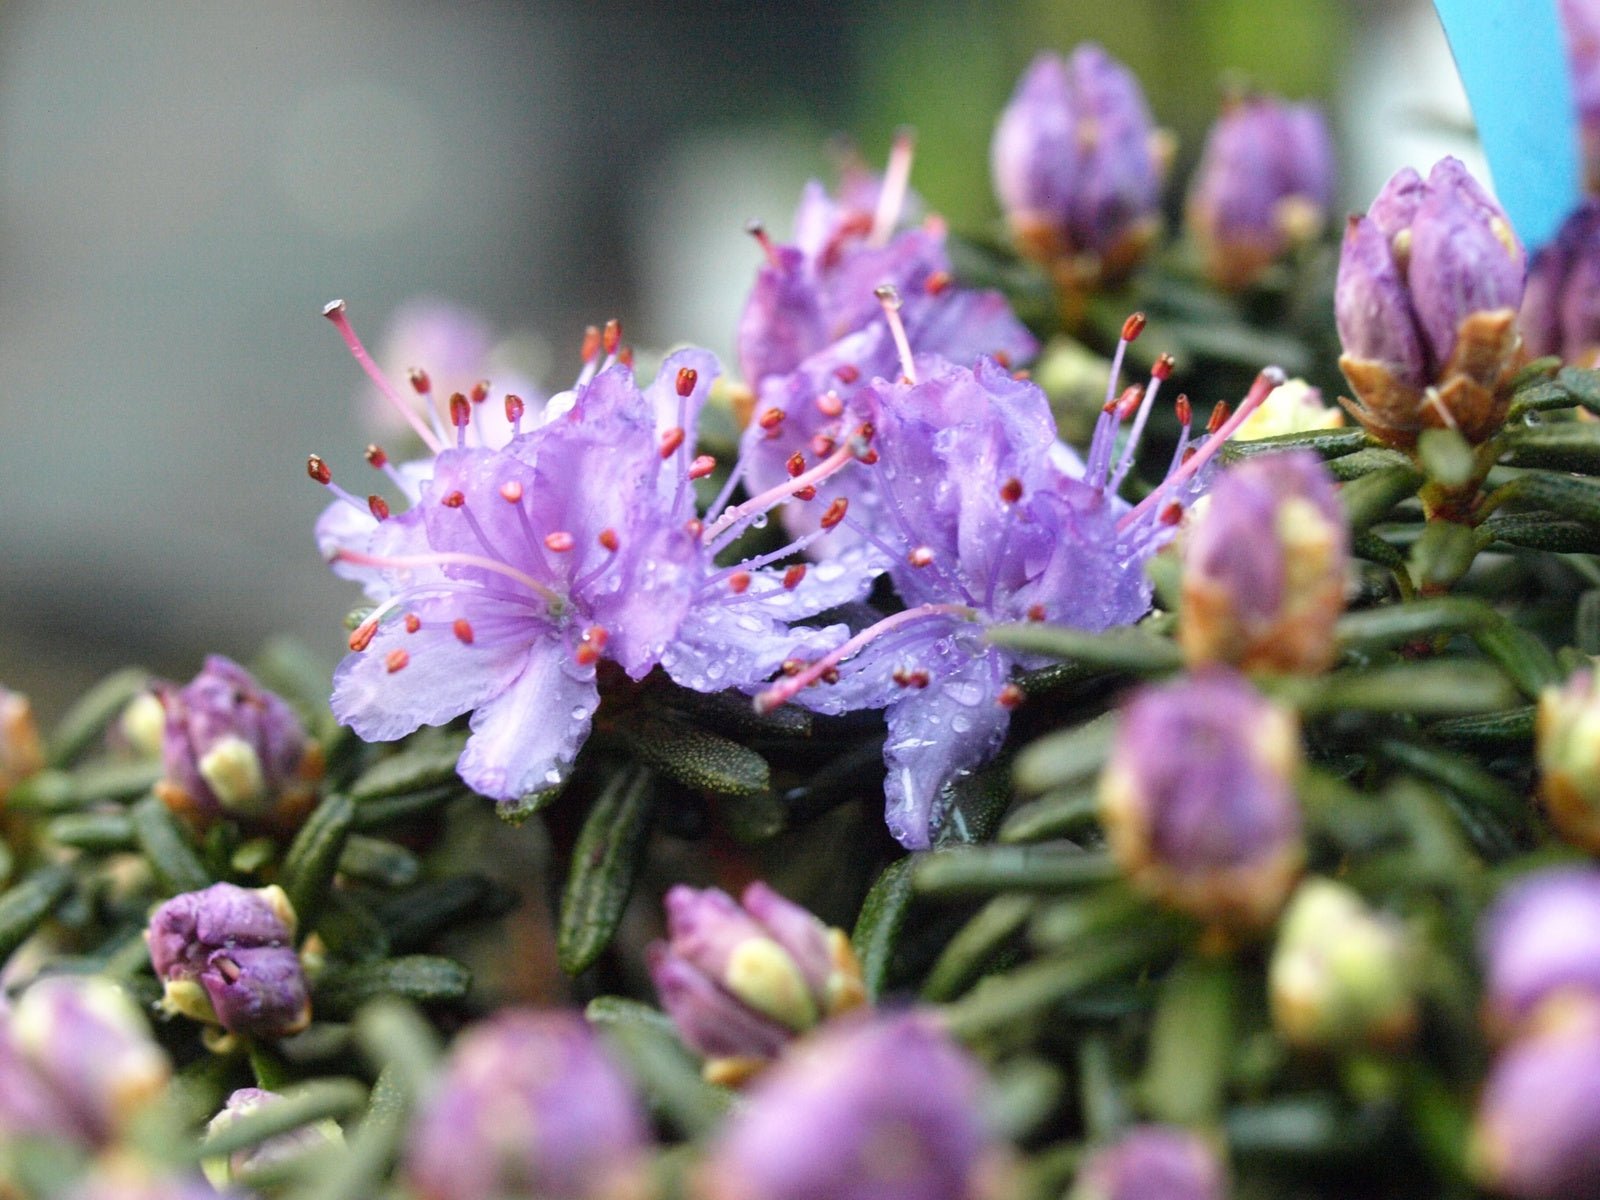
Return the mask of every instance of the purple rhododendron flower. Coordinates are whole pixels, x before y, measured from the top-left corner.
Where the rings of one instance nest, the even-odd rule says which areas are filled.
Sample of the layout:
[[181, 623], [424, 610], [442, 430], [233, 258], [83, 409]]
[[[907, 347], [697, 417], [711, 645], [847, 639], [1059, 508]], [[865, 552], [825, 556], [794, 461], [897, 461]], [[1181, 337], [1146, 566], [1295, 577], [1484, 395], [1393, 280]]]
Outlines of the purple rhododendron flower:
[[1115, 1143], [1091, 1154], [1080, 1170], [1069, 1200], [1222, 1200], [1227, 1194], [1226, 1173], [1215, 1151], [1198, 1135], [1182, 1128], [1144, 1124], [1131, 1129]]
[[1520, 318], [1521, 328], [1529, 356], [1559, 355], [1569, 363], [1589, 367], [1600, 361], [1600, 200], [1588, 199], [1578, 206], [1563, 223], [1554, 240], [1542, 247], [1530, 264]]
[[1589, 866], [1539, 871], [1508, 889], [1485, 916], [1479, 943], [1485, 966], [1485, 1009], [1491, 1019], [1507, 1030], [1525, 1028], [1544, 1008], [1559, 1003], [1588, 1006], [1600, 1014], [1600, 872]]
[[1500, 1054], [1480, 1094], [1472, 1144], [1473, 1161], [1481, 1181], [1497, 1193], [1528, 1200], [1594, 1200], [1600, 1196], [1600, 1029], [1590, 1020], [1524, 1036]]
[[[1281, 371], [1264, 371], [1239, 411], [1190, 456], [1187, 420], [1166, 480], [1132, 509], [1116, 497], [1170, 362], [1164, 360], [1147, 388], [1118, 403], [1109, 399], [1085, 464], [1059, 442], [1044, 392], [984, 358], [974, 370], [931, 359], [905, 363], [902, 382], [874, 381], [856, 403], [876, 429], [880, 460], [871, 472], [881, 510], [870, 524], [842, 521], [882, 556], [905, 608], [857, 634], [761, 694], [757, 704], [768, 707], [790, 700], [824, 713], [886, 708], [887, 823], [892, 834], [911, 849], [929, 846], [947, 806], [945, 787], [992, 757], [1003, 740], [1021, 693], [1011, 677], [1041, 660], [987, 642], [988, 625], [1047, 619], [1092, 631], [1132, 622], [1147, 610], [1151, 593], [1141, 566], [1170, 536], [1183, 509], [1203, 485], [1198, 476], [1214, 451], [1282, 379]], [[1134, 418], [1121, 454], [1114, 453], [1120, 421]]]

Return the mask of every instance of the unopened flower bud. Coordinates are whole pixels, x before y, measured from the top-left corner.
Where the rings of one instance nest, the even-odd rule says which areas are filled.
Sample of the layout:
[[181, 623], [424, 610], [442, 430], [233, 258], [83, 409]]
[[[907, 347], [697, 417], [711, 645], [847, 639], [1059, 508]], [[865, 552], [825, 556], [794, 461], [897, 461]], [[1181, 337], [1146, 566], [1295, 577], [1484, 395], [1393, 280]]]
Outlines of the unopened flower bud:
[[0, 1142], [11, 1132], [45, 1134], [97, 1146], [107, 1143], [167, 1087], [171, 1067], [134, 1003], [118, 986], [98, 977], [56, 976], [32, 984], [0, 1023]]
[[1321, 112], [1312, 105], [1293, 105], [1269, 95], [1253, 94], [1231, 99], [1211, 130], [1187, 202], [1187, 221], [1205, 256], [1208, 275], [1223, 288], [1236, 289], [1254, 284], [1272, 263], [1294, 247], [1315, 239], [1321, 233], [1333, 196], [1333, 147]]
[[1554, 239], [1538, 251], [1530, 265], [1520, 322], [1529, 356], [1557, 355], [1570, 364], [1593, 368], [1600, 360], [1600, 253], [1600, 200], [1588, 199], [1567, 217]]
[[1417, 1022], [1414, 953], [1403, 928], [1394, 920], [1372, 912], [1351, 888], [1328, 879], [1312, 878], [1300, 884], [1280, 923], [1277, 943], [1269, 968], [1269, 993], [1275, 1026], [1288, 1041], [1302, 1046], [1393, 1045], [1409, 1039]]
[[1291, 781], [1301, 759], [1296, 720], [1290, 712], [1269, 702], [1233, 671], [1217, 668], [1165, 685], [1142, 688], [1125, 708], [1100, 785], [1100, 805], [1113, 854], [1137, 887], [1220, 928], [1264, 926], [1277, 914], [1294, 882], [1302, 862], [1301, 817]]
[[223, 816], [251, 823], [292, 826], [311, 804], [324, 767], [320, 746], [309, 739], [299, 718], [283, 699], [261, 688], [249, 673], [225, 657], [209, 656], [197, 677], [183, 688], [163, 684], [156, 692], [166, 713], [162, 751], [165, 774], [156, 789], [170, 808], [203, 826]]
[[1283, 435], [1342, 427], [1345, 423], [1343, 410], [1323, 403], [1321, 391], [1296, 377], [1273, 389], [1263, 403], [1244, 422], [1233, 435], [1234, 441], [1250, 441]]
[[1525, 254], [1503, 211], [1454, 157], [1436, 163], [1425, 183], [1408, 169], [1391, 180], [1365, 217], [1353, 217], [1346, 232], [1335, 296], [1337, 322], [1345, 353], [1339, 363], [1356, 396], [1351, 411], [1373, 435], [1395, 446], [1410, 447], [1424, 427], [1454, 426], [1475, 445], [1501, 427], [1509, 404], [1509, 382], [1522, 353], [1517, 321], [1526, 275]]
[[1577, 112], [1586, 189], [1591, 193], [1600, 192], [1600, 12], [1590, 0], [1560, 0], [1559, 11], [1566, 42], [1568, 64]]
[[405, 1173], [423, 1200], [493, 1200], [506, 1195], [530, 1195], [565, 1200], [611, 1196], [641, 1169], [647, 1142], [647, 1125], [635, 1091], [610, 1060], [585, 1022], [575, 1014], [505, 1010], [458, 1037], [440, 1083], [414, 1120], [406, 1150]]
[[42, 743], [33, 717], [30, 702], [26, 696], [0, 686], [0, 803], [4, 800], [12, 787], [42, 769], [44, 762]]
[[153, 968], [165, 986], [165, 1007], [200, 1021], [218, 1024], [229, 1032], [281, 1038], [306, 1028], [312, 1015], [304, 973], [293, 944], [297, 919], [283, 890], [275, 885], [258, 890], [220, 882], [198, 892], [181, 894], [159, 906], [145, 931]]
[[[205, 1175], [217, 1189], [222, 1189], [237, 1181], [241, 1174], [290, 1161], [306, 1153], [330, 1146], [343, 1147], [344, 1137], [339, 1125], [331, 1119], [324, 1119], [268, 1139], [251, 1147], [236, 1151], [231, 1156], [206, 1159], [201, 1163]], [[250, 1087], [235, 1090], [228, 1098], [223, 1109], [214, 1116], [207, 1125], [207, 1135], [214, 1135], [232, 1125], [246, 1115], [282, 1101], [283, 1097], [271, 1091]]]
[[138, 754], [154, 757], [161, 755], [165, 746], [166, 712], [159, 698], [152, 691], [139, 694], [125, 706], [118, 722], [118, 730], [129, 747]]
[[1024, 73], [996, 128], [991, 155], [995, 190], [1021, 251], [1055, 268], [1078, 287], [1118, 281], [1139, 264], [1152, 244], [1159, 227], [1158, 209], [1163, 170], [1159, 144], [1141, 89], [1131, 73], [1094, 44], [1080, 45], [1069, 59], [1042, 53]]
[[798, 1043], [751, 1088], [746, 1106], [734, 1115], [713, 1147], [703, 1180], [705, 1194], [713, 1200], [811, 1200], [818, 1197], [845, 1197], [856, 1200], [972, 1200], [992, 1157], [979, 1106], [980, 1074], [972, 1059], [924, 1016], [906, 1013], [892, 1016], [861, 1016], [845, 1019]]
[[1546, 1030], [1514, 1042], [1500, 1054], [1481, 1092], [1471, 1148], [1471, 1162], [1479, 1178], [1491, 1191], [1523, 1200], [1579, 1200], [1600, 1196], [1600, 1027], [1590, 1024]]
[[757, 881], [745, 889], [742, 906], [720, 890], [675, 886], [666, 896], [669, 941], [651, 946], [650, 967], [664, 1008], [672, 1016], [687, 1044], [707, 1058], [707, 1076], [722, 1082], [738, 1082], [779, 1054], [794, 1035], [866, 1001], [860, 968], [844, 931], [825, 927], [815, 916]]
[[1535, 750], [1540, 773], [1539, 793], [1552, 823], [1567, 841], [1592, 852], [1600, 851], [1600, 678], [1591, 668], [1575, 672], [1563, 685], [1547, 687], [1540, 695], [1535, 722]]
[[1479, 946], [1484, 964], [1484, 1013], [1490, 1029], [1503, 1035], [1557, 1022], [1567, 1015], [1600, 1014], [1600, 868], [1576, 867], [1541, 871], [1517, 882], [1502, 895], [1484, 917]]
[[1186, 661], [1193, 667], [1221, 661], [1248, 670], [1268, 670], [1313, 674], [1330, 667], [1337, 654], [1333, 625], [1344, 609], [1349, 533], [1333, 480], [1319, 458], [1307, 450], [1255, 456], [1221, 475], [1184, 545], [1180, 639]]
[[1111, 1145], [1094, 1152], [1082, 1165], [1068, 1200], [1224, 1200], [1227, 1194], [1226, 1172], [1214, 1149], [1200, 1136], [1184, 1129], [1154, 1125], [1136, 1126]]

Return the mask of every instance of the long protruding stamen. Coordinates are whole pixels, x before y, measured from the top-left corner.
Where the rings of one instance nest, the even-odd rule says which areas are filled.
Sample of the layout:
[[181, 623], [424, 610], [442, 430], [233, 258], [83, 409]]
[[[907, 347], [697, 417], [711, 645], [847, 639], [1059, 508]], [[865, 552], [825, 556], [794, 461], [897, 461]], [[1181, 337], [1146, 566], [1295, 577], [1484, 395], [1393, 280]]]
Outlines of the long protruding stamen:
[[741, 454], [736, 460], [729, 472], [728, 476], [713, 502], [706, 510], [707, 519], [714, 521], [727, 505], [743, 477], [748, 456]]
[[383, 394], [408, 422], [426, 446], [435, 453], [441, 452], [442, 445], [400, 393], [377, 366], [348, 321], [345, 302], [341, 299], [333, 301], [324, 307], [323, 313], [337, 329], [352, 355]]
[[1171, 475], [1182, 463], [1190, 445], [1192, 425], [1192, 407], [1186, 394], [1180, 394], [1175, 403], [1176, 415], [1180, 425], [1180, 435], [1164, 478]]
[[762, 250], [769, 266], [776, 270], [783, 270], [783, 261], [763, 222], [753, 217], [745, 224], [746, 232], [754, 238]]
[[868, 244], [875, 247], [885, 245], [899, 222], [907, 193], [914, 154], [915, 138], [913, 129], [904, 127], [897, 131], [890, 152], [878, 198]]
[[1158, 357], [1118, 462], [1108, 482], [1107, 490], [1115, 495], [1132, 466], [1140, 440], [1161, 384], [1170, 377], [1174, 364], [1170, 355], [1163, 354]]
[[834, 452], [815, 466], [734, 507], [730, 508], [704, 528], [701, 539], [708, 545], [714, 545], [718, 537], [743, 521], [761, 514], [806, 488], [820, 483], [857, 457], [861, 450], [857, 440], [871, 438], [871, 428], [865, 426], [856, 435], [846, 439]]
[[798, 673], [781, 679], [755, 697], [755, 709], [764, 714], [785, 703], [822, 677], [827, 671], [854, 655], [881, 636], [909, 622], [936, 616], [953, 616], [970, 619], [974, 614], [974, 609], [961, 604], [944, 603], [922, 605], [885, 618], [855, 635]]
[[1203, 445], [1137, 505], [1119, 520], [1117, 527], [1119, 533], [1154, 511], [1160, 511], [1165, 497], [1172, 489], [1197, 473], [1265, 400], [1272, 390], [1285, 382], [1286, 376], [1281, 368], [1271, 366], [1262, 370], [1238, 408], [1224, 424], [1208, 437]]
[[882, 307], [896, 346], [905, 380], [914, 385], [918, 382], [911, 347], [900, 313], [902, 299], [894, 285], [884, 284], [875, 289], [875, 294]]
[[332, 556], [332, 561], [344, 561], [359, 565], [390, 569], [453, 565], [468, 566], [492, 572], [522, 584], [551, 604], [565, 606], [565, 598], [551, 588], [529, 575], [503, 562], [483, 556], [461, 552], [441, 551], [418, 555], [380, 556], [340, 547]]

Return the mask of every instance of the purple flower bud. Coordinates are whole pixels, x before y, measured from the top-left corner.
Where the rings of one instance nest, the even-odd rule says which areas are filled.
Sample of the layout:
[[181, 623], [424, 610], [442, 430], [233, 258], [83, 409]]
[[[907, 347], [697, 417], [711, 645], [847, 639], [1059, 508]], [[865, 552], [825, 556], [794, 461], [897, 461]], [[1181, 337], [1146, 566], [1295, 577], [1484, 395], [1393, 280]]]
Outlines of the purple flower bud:
[[1116, 280], [1140, 262], [1156, 234], [1162, 172], [1153, 125], [1140, 87], [1130, 72], [1094, 44], [1083, 44], [1066, 61], [1054, 54], [1041, 54], [1025, 72], [999, 122], [992, 143], [991, 158], [996, 194], [1023, 251], [1048, 263], [1088, 260], [1088, 276]]
[[1294, 715], [1262, 698], [1241, 676], [1219, 667], [1169, 684], [1142, 688], [1126, 706], [1100, 786], [1101, 807], [1113, 853], [1138, 887], [1222, 927], [1266, 925], [1280, 909], [1302, 862], [1301, 819], [1291, 780], [1301, 758]]
[[0, 1142], [13, 1133], [55, 1136], [89, 1145], [104, 1145], [166, 1088], [171, 1070], [165, 1055], [152, 1040], [143, 1017], [121, 989], [101, 978], [58, 976], [31, 985], [8, 1014], [0, 1015]]
[[1587, 1007], [1600, 1014], [1600, 870], [1591, 867], [1545, 870], [1520, 881], [1500, 896], [1481, 924], [1480, 948], [1485, 972], [1485, 1014], [1491, 1025], [1501, 1032], [1518, 1031], [1564, 1010]]
[[1560, 0], [1559, 9], [1567, 44], [1568, 58], [1579, 122], [1580, 137], [1586, 184], [1590, 191], [1600, 190], [1600, 11], [1591, 0]]
[[1094, 1153], [1081, 1167], [1069, 1200], [1223, 1200], [1227, 1194], [1226, 1173], [1213, 1148], [1197, 1134], [1177, 1128], [1149, 1125], [1132, 1128], [1115, 1143]]
[[1311, 105], [1291, 105], [1273, 96], [1247, 95], [1230, 102], [1212, 128], [1189, 194], [1187, 210], [1190, 226], [1206, 254], [1209, 275], [1223, 287], [1240, 288], [1255, 282], [1269, 265], [1293, 246], [1312, 240], [1320, 233], [1333, 198], [1333, 147], [1321, 112]]
[[[320, 1148], [344, 1145], [343, 1132], [335, 1121], [325, 1119], [276, 1136], [224, 1158], [207, 1159], [201, 1164], [206, 1176], [216, 1188], [224, 1188], [245, 1172], [283, 1163]], [[213, 1135], [229, 1127], [248, 1114], [282, 1101], [282, 1097], [274, 1092], [252, 1087], [235, 1090], [228, 1098], [224, 1107], [207, 1125], [207, 1135]]]
[[1558, 355], [1567, 362], [1588, 367], [1600, 360], [1600, 201], [1589, 199], [1570, 214], [1552, 242], [1541, 249], [1531, 263], [1521, 314], [1521, 328], [1530, 356]]
[[1471, 1157], [1478, 1175], [1493, 1191], [1524, 1200], [1592, 1200], [1600, 1195], [1600, 1029], [1588, 1024], [1556, 1029], [1520, 1039], [1504, 1051], [1495, 1064], [1480, 1096]]
[[735, 1113], [712, 1150], [706, 1170], [706, 1193], [713, 1200], [808, 1200], [823, 1196], [841, 1200], [970, 1200], [990, 1151], [978, 1105], [982, 1077], [973, 1061], [926, 1017], [910, 1013], [842, 1020], [798, 1044], [751, 1089], [747, 1106]]
[[305, 977], [293, 945], [296, 917], [282, 889], [275, 885], [260, 889], [247, 889], [220, 882], [202, 891], [178, 895], [157, 908], [145, 933], [154, 970], [165, 985], [165, 1007], [204, 1022], [214, 1022], [230, 1032], [280, 1038], [304, 1029], [312, 1017]]
[[1539, 793], [1552, 823], [1567, 841], [1591, 851], [1600, 851], [1600, 679], [1592, 670], [1579, 670], [1562, 685], [1549, 687], [1540, 694], [1535, 723], [1535, 753], [1540, 772]]
[[260, 687], [250, 674], [226, 657], [208, 656], [201, 672], [184, 688], [163, 684], [156, 692], [167, 713], [162, 755], [166, 776], [156, 788], [169, 807], [204, 826], [223, 816], [250, 822], [293, 825], [311, 804], [324, 767], [320, 746], [309, 739], [299, 718], [284, 700]]
[[424, 1200], [490, 1200], [510, 1193], [564, 1200], [604, 1196], [639, 1171], [648, 1138], [644, 1116], [631, 1085], [615, 1068], [584, 1021], [573, 1013], [505, 1011], [462, 1034], [453, 1048], [442, 1081], [414, 1120], [406, 1155], [406, 1174]]
[[757, 881], [745, 889], [742, 907], [721, 890], [674, 886], [666, 896], [669, 942], [652, 945], [649, 965], [661, 999], [687, 1044], [708, 1058], [707, 1075], [721, 1082], [737, 1082], [780, 1053], [794, 1034], [810, 1029], [820, 1021], [861, 1005], [866, 999], [859, 966], [844, 931], [825, 927], [815, 916]]
[[0, 803], [13, 786], [40, 770], [44, 764], [43, 748], [32, 713], [30, 702], [26, 696], [0, 686]]
[[1351, 217], [1346, 229], [1335, 294], [1336, 322], [1346, 356], [1379, 364], [1403, 387], [1420, 388], [1428, 377], [1429, 364], [1401, 270], [1394, 257], [1391, 237], [1386, 235], [1377, 217]]
[[1328, 668], [1337, 654], [1332, 627], [1344, 608], [1344, 587], [1348, 564], [1348, 531], [1333, 480], [1318, 456], [1306, 450], [1255, 457], [1222, 474], [1185, 544], [1180, 642], [1191, 667], [1220, 661], [1248, 670], [1262, 669], [1313, 674]]

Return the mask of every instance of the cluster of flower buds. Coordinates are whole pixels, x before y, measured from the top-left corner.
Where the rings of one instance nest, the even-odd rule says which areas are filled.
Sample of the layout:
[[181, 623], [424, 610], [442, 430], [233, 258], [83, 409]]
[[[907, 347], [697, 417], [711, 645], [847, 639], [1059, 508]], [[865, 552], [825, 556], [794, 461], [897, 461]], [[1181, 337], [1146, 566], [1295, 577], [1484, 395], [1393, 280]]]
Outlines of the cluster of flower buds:
[[1135, 76], [1096, 45], [1084, 44], [1065, 59], [1051, 52], [1040, 55], [1024, 73], [996, 128], [991, 153], [995, 190], [1020, 251], [1050, 267], [1067, 293], [1121, 280], [1143, 260], [1158, 235], [1160, 194], [1168, 155], [1165, 140], [1155, 129], [1144, 97]]
[[[225, 1156], [203, 1160], [202, 1167], [207, 1178], [219, 1191], [248, 1178], [251, 1173], [289, 1162], [317, 1149], [344, 1146], [343, 1132], [336, 1121], [324, 1118]], [[236, 1089], [228, 1098], [224, 1106], [207, 1124], [207, 1136], [215, 1135], [232, 1126], [249, 1114], [282, 1102], [284, 1098], [277, 1093], [253, 1087]]]
[[813, 1200], [818, 1197], [846, 1197], [857, 1200], [976, 1200], [998, 1169], [999, 1154], [988, 1138], [978, 1105], [982, 1076], [973, 1059], [923, 1014], [904, 1013], [893, 1015], [860, 1015], [838, 1021], [796, 1045], [751, 1088], [746, 1105], [735, 1113], [713, 1146], [701, 1180], [706, 1200]]
[[26, 696], [0, 686], [0, 804], [4, 801], [10, 790], [23, 780], [38, 772], [44, 765], [43, 747], [33, 716], [30, 701]]
[[227, 883], [217, 883], [201, 891], [181, 894], [163, 903], [151, 917], [146, 934], [151, 963], [164, 988], [165, 1008], [219, 1027], [230, 1033], [268, 1038], [283, 1037], [303, 1030], [310, 1023], [311, 1011], [305, 975], [294, 945], [297, 918], [283, 890], [275, 885], [251, 890]]
[[89, 1147], [103, 1147], [124, 1132], [136, 1116], [167, 1087], [171, 1067], [134, 1003], [117, 986], [99, 977], [60, 977], [45, 978], [29, 987], [9, 1010], [0, 1009], [0, 1148], [15, 1138], [46, 1138]]
[[1068, 1200], [1223, 1200], [1228, 1194], [1227, 1173], [1214, 1148], [1198, 1134], [1169, 1126], [1145, 1125], [1131, 1129], [1112, 1144], [1095, 1151], [1081, 1166]]
[[1600, 360], [1600, 265], [1600, 200], [1587, 199], [1567, 217], [1553, 240], [1540, 249], [1531, 261], [1521, 313], [1521, 329], [1529, 355], [1537, 357], [1556, 355], [1569, 364], [1593, 368]]
[[261, 687], [246, 670], [223, 656], [211, 655], [195, 678], [185, 686], [160, 685], [155, 693], [166, 714], [162, 750], [164, 776], [155, 789], [170, 809], [202, 828], [224, 818], [259, 827], [292, 831], [314, 802], [324, 763], [320, 745], [309, 738], [299, 717], [283, 699]]
[[1293, 249], [1320, 236], [1333, 200], [1334, 168], [1332, 143], [1323, 116], [1314, 105], [1288, 103], [1270, 95], [1252, 93], [1229, 97], [1209, 136], [1187, 198], [1186, 221], [1201, 249], [1209, 278], [1225, 289], [1239, 289], [1255, 284], [1272, 264]]
[[1600, 676], [1590, 668], [1576, 671], [1563, 685], [1547, 687], [1539, 697], [1535, 726], [1536, 759], [1539, 769], [1539, 794], [1553, 826], [1569, 842], [1592, 852], [1600, 850]]
[[1525, 252], [1503, 211], [1457, 159], [1441, 159], [1425, 181], [1407, 167], [1390, 179], [1364, 216], [1352, 217], [1344, 238], [1335, 296], [1338, 329], [1344, 351], [1339, 363], [1356, 397], [1349, 410], [1374, 436], [1399, 448], [1410, 448], [1423, 428], [1450, 426], [1476, 445], [1501, 428], [1509, 405], [1509, 384], [1522, 352], [1518, 321], [1526, 274]]
[[1257, 456], [1221, 475], [1183, 544], [1182, 602], [1179, 639], [1189, 666], [1224, 663], [1244, 669], [1316, 674], [1331, 665], [1337, 653], [1333, 625], [1344, 609], [1349, 557], [1347, 525], [1332, 478], [1318, 456], [1307, 450]]
[[1310, 878], [1300, 884], [1282, 918], [1267, 980], [1275, 1028], [1291, 1043], [1307, 1047], [1333, 1047], [1353, 1045], [1393, 1046], [1409, 1039], [1417, 1024], [1415, 953], [1404, 929], [1395, 920], [1371, 911], [1350, 887], [1324, 878]]
[[1302, 756], [1294, 714], [1267, 701], [1241, 675], [1215, 667], [1169, 684], [1143, 688], [1126, 704], [1100, 785], [1100, 807], [1113, 854], [1134, 885], [1170, 905], [1198, 916], [1219, 934], [1264, 927], [1278, 914], [1298, 875], [1303, 857], [1300, 814], [1293, 781]]
[[844, 931], [824, 926], [815, 916], [758, 881], [747, 886], [739, 904], [721, 890], [674, 886], [665, 897], [669, 940], [650, 947], [649, 966], [663, 1007], [673, 1019], [686, 1043], [706, 1058], [705, 1075], [715, 1083], [739, 1083], [779, 1055], [790, 1041], [823, 1021], [865, 1004], [866, 995], [859, 964]]
[[421, 1200], [496, 1200], [508, 1196], [536, 1196], [553, 1200], [592, 1200], [636, 1194], [648, 1144], [648, 1127], [640, 1100], [581, 1017], [570, 1013], [505, 1010], [459, 1036], [438, 1085], [414, 1119], [405, 1154], [404, 1173]]

